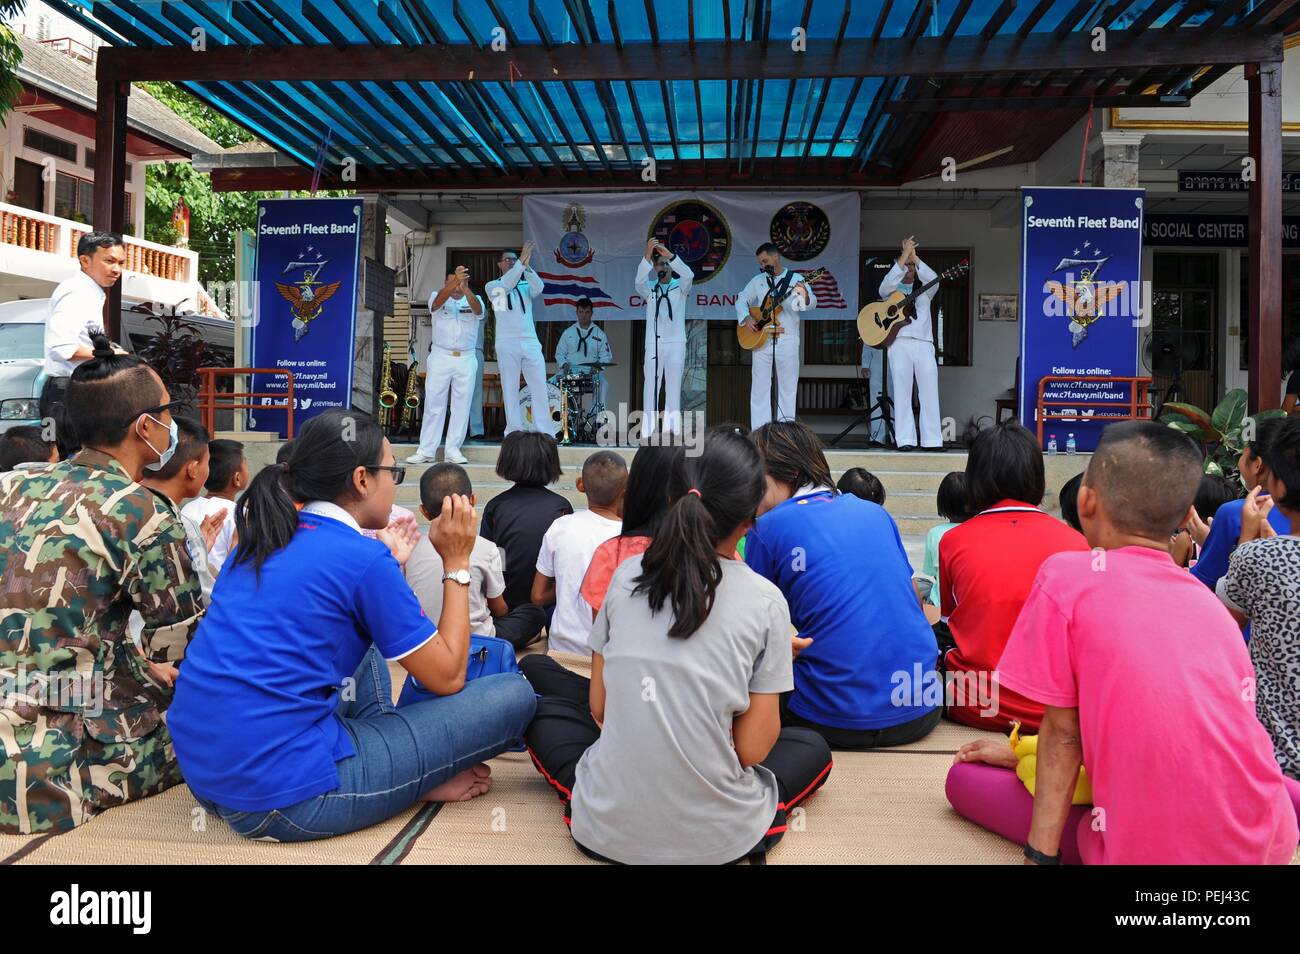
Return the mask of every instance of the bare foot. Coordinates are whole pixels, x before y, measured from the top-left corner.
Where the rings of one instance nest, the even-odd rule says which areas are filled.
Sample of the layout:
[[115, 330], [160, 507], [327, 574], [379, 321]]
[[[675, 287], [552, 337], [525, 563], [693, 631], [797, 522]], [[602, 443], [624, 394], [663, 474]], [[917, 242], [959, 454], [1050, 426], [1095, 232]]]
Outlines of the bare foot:
[[492, 783], [490, 767], [483, 763], [479, 763], [449, 779], [421, 797], [420, 801], [431, 802], [447, 802], [466, 801], [487, 793], [490, 789]]
[[981, 739], [964, 744], [955, 755], [954, 762], [980, 762], [1014, 769], [1018, 763], [1018, 758], [1005, 739]]

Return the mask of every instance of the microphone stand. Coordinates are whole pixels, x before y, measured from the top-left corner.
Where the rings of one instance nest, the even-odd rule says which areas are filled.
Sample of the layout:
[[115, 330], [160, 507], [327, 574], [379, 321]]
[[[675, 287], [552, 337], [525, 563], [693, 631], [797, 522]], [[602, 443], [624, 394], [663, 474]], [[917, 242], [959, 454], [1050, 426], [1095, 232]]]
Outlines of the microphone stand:
[[662, 433], [662, 428], [656, 429], [659, 419], [660, 382], [659, 375], [659, 304], [660, 300], [657, 296], [654, 318], [654, 333], [655, 337], [654, 354], [653, 412], [652, 423], [652, 434]]

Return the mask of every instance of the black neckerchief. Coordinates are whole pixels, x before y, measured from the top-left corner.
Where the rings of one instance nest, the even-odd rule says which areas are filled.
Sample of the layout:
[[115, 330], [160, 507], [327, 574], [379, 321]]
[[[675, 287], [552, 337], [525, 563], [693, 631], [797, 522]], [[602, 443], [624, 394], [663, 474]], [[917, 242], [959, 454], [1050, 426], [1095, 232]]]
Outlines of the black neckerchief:
[[655, 294], [655, 317], [658, 318], [660, 313], [660, 303], [667, 302], [668, 309], [668, 318], [671, 322], [674, 319], [672, 305], [669, 295], [671, 290], [671, 286], [665, 290], [661, 291], [661, 283], [657, 281], [653, 287]]

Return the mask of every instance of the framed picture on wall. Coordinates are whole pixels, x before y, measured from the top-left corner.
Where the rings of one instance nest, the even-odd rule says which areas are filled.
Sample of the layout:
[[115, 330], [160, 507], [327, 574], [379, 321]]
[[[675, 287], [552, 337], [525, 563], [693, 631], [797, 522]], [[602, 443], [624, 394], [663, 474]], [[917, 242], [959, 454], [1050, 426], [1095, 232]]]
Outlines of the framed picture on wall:
[[979, 321], [1000, 321], [1013, 322], [1018, 319], [1018, 294], [1002, 294], [980, 293], [978, 297], [978, 306], [977, 313]]

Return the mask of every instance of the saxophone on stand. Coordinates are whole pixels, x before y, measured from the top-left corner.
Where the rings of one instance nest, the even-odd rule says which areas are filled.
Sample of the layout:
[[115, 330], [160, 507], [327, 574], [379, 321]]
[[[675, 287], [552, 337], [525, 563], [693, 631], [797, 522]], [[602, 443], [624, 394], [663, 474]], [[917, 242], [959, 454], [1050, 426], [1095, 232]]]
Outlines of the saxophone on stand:
[[405, 432], [410, 432], [414, 422], [415, 413], [419, 406], [421, 401], [417, 371], [419, 363], [413, 359], [407, 372], [406, 386], [400, 422], [400, 431]]
[[393, 425], [393, 410], [398, 400], [398, 396], [393, 386], [391, 351], [390, 345], [386, 342], [384, 346], [378, 395], [379, 410], [376, 416], [378, 422], [383, 430], [388, 430]]

